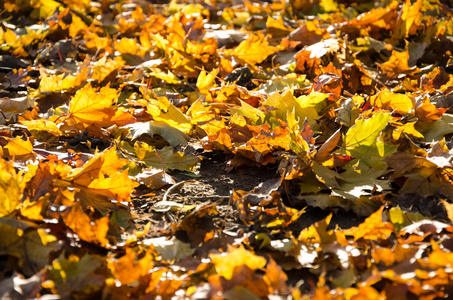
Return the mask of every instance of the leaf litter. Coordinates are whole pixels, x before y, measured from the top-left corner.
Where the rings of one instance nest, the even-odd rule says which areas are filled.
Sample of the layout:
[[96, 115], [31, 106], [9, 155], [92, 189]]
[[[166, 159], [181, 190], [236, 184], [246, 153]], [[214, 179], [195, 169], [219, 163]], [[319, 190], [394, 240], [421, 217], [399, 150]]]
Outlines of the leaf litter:
[[434, 299], [451, 297], [453, 272], [452, 96], [453, 2], [432, 0], [354, 1], [171, 1], [102, 0], [98, 1], [6, 1], [0, 5], [0, 197], [0, 293], [3, 298], [33, 299], [42, 297], [60, 299], [359, 299]]

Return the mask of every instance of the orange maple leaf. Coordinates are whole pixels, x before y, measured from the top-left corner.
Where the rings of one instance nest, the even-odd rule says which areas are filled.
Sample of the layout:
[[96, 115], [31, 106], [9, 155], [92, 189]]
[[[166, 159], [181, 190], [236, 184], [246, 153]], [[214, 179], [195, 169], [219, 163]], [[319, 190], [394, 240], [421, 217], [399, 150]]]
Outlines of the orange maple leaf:
[[362, 238], [366, 240], [373, 240], [386, 239], [394, 232], [394, 228], [392, 224], [388, 222], [384, 222], [382, 219], [382, 214], [384, 207], [383, 205], [382, 207], [371, 215], [362, 223], [358, 227], [354, 227], [350, 229], [344, 231], [345, 235], [350, 235], [354, 236], [354, 240], [356, 241]]

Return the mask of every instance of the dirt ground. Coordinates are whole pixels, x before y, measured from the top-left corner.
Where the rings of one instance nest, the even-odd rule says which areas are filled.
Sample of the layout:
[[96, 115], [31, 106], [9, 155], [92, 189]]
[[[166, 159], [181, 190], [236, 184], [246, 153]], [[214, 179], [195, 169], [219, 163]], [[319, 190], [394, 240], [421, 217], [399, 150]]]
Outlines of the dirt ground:
[[[277, 165], [254, 167], [242, 167], [234, 169], [228, 172], [228, 156], [219, 151], [210, 152], [202, 159], [199, 170], [196, 175], [179, 172], [169, 172], [176, 182], [174, 188], [169, 185], [158, 191], [150, 192], [136, 198], [133, 203], [137, 217], [134, 221], [138, 224], [145, 224], [149, 221], [166, 231], [171, 229], [171, 223], [179, 223], [187, 213], [176, 210], [163, 213], [154, 209], [154, 205], [163, 199], [185, 205], [200, 205], [214, 203], [220, 215], [214, 216], [213, 222], [216, 228], [233, 231], [240, 229], [247, 230], [246, 226], [237, 218], [237, 213], [230, 200], [232, 192], [240, 190], [249, 192], [267, 180], [278, 178]], [[365, 220], [352, 212], [348, 212], [341, 209], [325, 210], [314, 207], [305, 207], [298, 200], [297, 204], [290, 199], [294, 196], [289, 191], [281, 186], [279, 190], [285, 206], [306, 210], [293, 229], [296, 235], [303, 229], [324, 218], [333, 211], [333, 217], [330, 225], [332, 229], [337, 225], [343, 229], [358, 225]], [[163, 232], [156, 232], [155, 236], [161, 235]], [[170, 192], [165, 195], [170, 188]]]

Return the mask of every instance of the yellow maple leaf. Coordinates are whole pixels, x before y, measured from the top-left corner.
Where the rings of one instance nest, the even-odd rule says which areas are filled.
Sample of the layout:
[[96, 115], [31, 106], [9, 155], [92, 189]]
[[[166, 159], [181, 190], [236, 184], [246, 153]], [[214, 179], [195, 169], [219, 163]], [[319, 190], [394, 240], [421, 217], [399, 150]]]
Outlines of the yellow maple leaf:
[[98, 153], [81, 168], [76, 169], [68, 176], [63, 180], [89, 189], [96, 193], [112, 197], [120, 201], [130, 201], [130, 195], [135, 187], [139, 185], [127, 176], [128, 170], [120, 171], [129, 160], [123, 159], [119, 159], [116, 152], [116, 147], [113, 147], [101, 153]]
[[420, 9], [422, 5], [423, 1], [419, 0], [412, 5], [410, 0], [406, 0], [404, 5], [403, 5], [398, 19], [394, 30], [394, 34], [392, 38], [394, 43], [396, 43], [402, 38], [407, 37], [416, 33], [418, 27], [421, 23], [422, 18], [423, 14]]
[[34, 156], [33, 149], [33, 145], [29, 139], [24, 140], [20, 137], [12, 138], [4, 138], [8, 141], [7, 145], [2, 147], [1, 155], [6, 158], [13, 158], [17, 159], [26, 160]]
[[211, 88], [215, 87], [215, 81], [216, 77], [219, 72], [219, 69], [217, 68], [208, 73], [209, 72], [203, 71], [205, 70], [201, 71], [198, 77], [196, 85], [199, 90], [201, 94], [207, 94]]
[[211, 261], [215, 266], [216, 271], [218, 275], [222, 276], [226, 279], [231, 281], [233, 274], [235, 268], [244, 265], [248, 266], [251, 270], [255, 270], [264, 267], [266, 264], [266, 259], [262, 257], [258, 256], [247, 250], [242, 246], [239, 247], [234, 249], [230, 249], [227, 254], [210, 254]]
[[140, 44], [134, 39], [126, 38], [122, 38], [122, 39], [118, 41], [114, 41], [114, 46], [116, 50], [122, 54], [130, 54], [134, 55], [143, 56], [144, 54], [144, 49], [141, 49]]
[[411, 98], [405, 95], [391, 92], [387, 89], [384, 89], [377, 94], [371, 97], [370, 98], [370, 104], [373, 106], [395, 112], [401, 114], [407, 114], [413, 112], [414, 108], [414, 104]]
[[236, 58], [251, 65], [254, 65], [262, 62], [268, 57], [278, 51], [279, 51], [279, 47], [271, 46], [265, 37], [261, 34], [255, 35], [251, 34], [249, 38], [241, 42], [230, 54]]
[[108, 60], [106, 56], [104, 56], [94, 64], [93, 68], [93, 72], [92, 79], [97, 80], [100, 82], [104, 81], [106, 78], [110, 78], [111, 74], [116, 74], [123, 66], [126, 63], [119, 56], [114, 59], [109, 59]]
[[6, 216], [13, 212], [20, 204], [22, 196], [23, 187], [21, 174], [16, 173], [12, 162], [6, 162], [4, 159], [0, 158], [0, 192], [2, 199], [0, 202], [0, 217]]
[[40, 139], [38, 138], [53, 137], [57, 137], [61, 135], [61, 132], [54, 122], [45, 119], [41, 119], [39, 120], [29, 120], [19, 121], [20, 124], [25, 125], [30, 132], [34, 137]]
[[69, 74], [65, 74], [55, 75], [51, 76], [44, 73], [39, 84], [38, 91], [43, 93], [50, 92], [58, 92], [71, 89], [76, 87], [82, 84], [82, 82], [86, 79], [87, 75], [87, 69], [83, 69], [82, 72], [75, 76]]
[[96, 124], [100, 126], [110, 126], [116, 124], [121, 126], [131, 123], [135, 121], [132, 115], [128, 113], [113, 107], [113, 105], [118, 98], [117, 91], [108, 86], [104, 87], [97, 93], [91, 86], [91, 84], [87, 84], [82, 89], [78, 90], [74, 97], [71, 99], [69, 111], [70, 116], [77, 122], [86, 125]]

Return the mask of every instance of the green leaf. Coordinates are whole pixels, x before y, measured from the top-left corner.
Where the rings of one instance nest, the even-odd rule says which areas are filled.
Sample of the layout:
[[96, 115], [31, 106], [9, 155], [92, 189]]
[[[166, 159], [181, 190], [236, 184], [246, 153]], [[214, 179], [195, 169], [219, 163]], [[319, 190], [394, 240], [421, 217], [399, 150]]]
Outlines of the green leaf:
[[272, 93], [262, 105], [267, 106], [272, 110], [266, 115], [266, 119], [273, 128], [279, 125], [279, 124], [275, 118], [288, 122], [287, 117], [288, 112], [294, 112], [295, 116], [299, 121], [299, 126], [303, 128], [305, 119], [311, 127], [315, 125], [315, 122], [319, 117], [317, 108], [321, 108], [323, 102], [328, 96], [328, 95], [317, 93], [312, 93], [308, 96], [302, 96], [298, 98], [294, 97], [292, 90], [289, 90], [282, 94], [278, 93]]
[[356, 200], [363, 196], [370, 196], [372, 191], [382, 192], [390, 189], [389, 181], [376, 179], [386, 173], [386, 170], [379, 171], [369, 167], [360, 162], [350, 167], [347, 171], [340, 174], [326, 167], [315, 162], [312, 168], [318, 180], [332, 190], [332, 196], [340, 196], [349, 200]]
[[387, 125], [391, 117], [390, 114], [386, 113], [379, 112], [369, 119], [357, 119], [354, 126], [350, 128], [346, 134], [345, 139], [345, 148], [347, 152], [352, 151], [356, 148], [360, 146], [370, 146], [377, 142], [376, 141], [380, 133]]
[[55, 288], [62, 298], [72, 298], [71, 295], [73, 292], [79, 294], [88, 294], [97, 290], [100, 290], [103, 285], [105, 280], [104, 276], [93, 273], [103, 265], [104, 261], [100, 256], [86, 254], [81, 259], [75, 255], [71, 255], [66, 259], [63, 254], [58, 258], [54, 260], [51, 267], [49, 268], [48, 277], [55, 283]]
[[299, 126], [299, 120], [296, 120], [296, 119], [294, 111], [287, 113], [287, 119], [290, 135], [291, 140], [290, 141], [290, 145], [289, 145], [292, 151], [297, 155], [302, 158], [304, 158], [309, 151], [310, 149], [308, 143], [301, 137], [300, 136], [299, 131], [300, 133]]
[[394, 153], [397, 149], [397, 145], [388, 145], [377, 140], [381, 132], [387, 125], [391, 117], [390, 114], [379, 112], [369, 119], [357, 119], [354, 126], [349, 129], [345, 136], [345, 141], [344, 145], [346, 154], [357, 158], [371, 167], [381, 170], [387, 167], [386, 163], [381, 161], [384, 158]]
[[401, 210], [400, 207], [392, 207], [388, 212], [388, 214], [389, 220], [398, 231], [403, 228], [413, 223], [414, 222], [420, 221], [427, 218], [423, 216], [423, 215], [419, 213], [407, 212]]
[[240, 99], [241, 105], [240, 109], [235, 107], [231, 108], [231, 113], [233, 116], [236, 112], [236, 114], [241, 115], [248, 118], [252, 121], [250, 125], [259, 125], [263, 124], [263, 122], [266, 116], [265, 113], [257, 109], [245, 102], [241, 100]]
[[426, 141], [430, 142], [435, 141], [439, 141], [443, 139], [446, 134], [453, 133], [453, 114], [449, 114], [445, 113], [447, 114], [443, 114], [439, 120], [425, 124], [422, 126], [417, 126], [416, 124], [416, 129], [421, 132], [424, 136]]
[[36, 229], [29, 224], [16, 219], [6, 218], [1, 217], [0, 220], [0, 255], [8, 255], [17, 257], [22, 265], [23, 274], [30, 276], [36, 273], [37, 270], [41, 270], [48, 263], [50, 253], [59, 249], [60, 247], [54, 236], [46, 233], [44, 229]]

